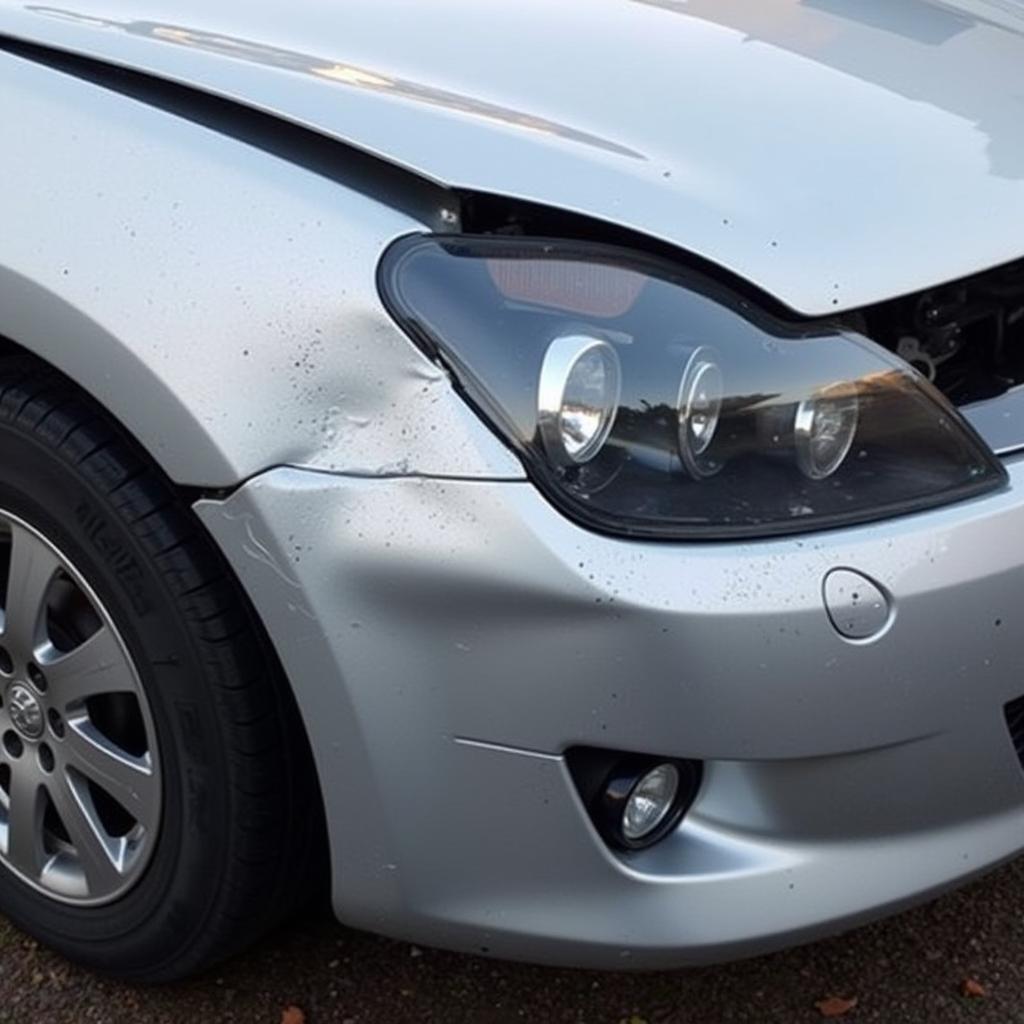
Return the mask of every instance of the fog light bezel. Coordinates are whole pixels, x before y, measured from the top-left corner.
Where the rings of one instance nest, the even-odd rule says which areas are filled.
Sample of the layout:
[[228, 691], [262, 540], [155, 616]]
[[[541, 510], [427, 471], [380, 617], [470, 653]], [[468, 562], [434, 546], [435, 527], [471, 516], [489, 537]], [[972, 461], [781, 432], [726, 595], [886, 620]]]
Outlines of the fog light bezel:
[[[703, 777], [702, 762], [681, 758], [619, 752], [593, 748], [575, 748], [567, 754], [568, 764], [590, 819], [605, 843], [613, 849], [622, 852], [634, 852], [654, 846], [677, 828], [697, 797]], [[669, 764], [678, 772], [678, 784], [671, 808], [650, 831], [639, 837], [631, 838], [623, 832], [624, 815], [629, 798], [643, 778], [660, 765]]]

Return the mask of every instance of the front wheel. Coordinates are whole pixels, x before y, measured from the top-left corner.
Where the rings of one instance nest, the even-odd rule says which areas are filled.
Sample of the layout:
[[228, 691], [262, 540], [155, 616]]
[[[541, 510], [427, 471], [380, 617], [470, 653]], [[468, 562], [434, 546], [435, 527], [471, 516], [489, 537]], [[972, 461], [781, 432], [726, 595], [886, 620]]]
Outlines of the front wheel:
[[142, 877], [160, 835], [162, 795], [159, 749], [152, 715], [138, 669], [107, 608], [77, 568], [44, 534], [10, 511], [0, 508], [0, 547], [6, 577], [4, 611], [0, 640], [0, 731], [0, 857], [13, 874], [40, 894], [70, 906], [96, 906], [114, 902]]
[[179, 978], [233, 952], [288, 913], [309, 891], [321, 851], [317, 792], [295, 708], [244, 596], [181, 498], [119, 428], [61, 377], [27, 359], [0, 359], [0, 909], [21, 927], [74, 960], [124, 978], [153, 981]]

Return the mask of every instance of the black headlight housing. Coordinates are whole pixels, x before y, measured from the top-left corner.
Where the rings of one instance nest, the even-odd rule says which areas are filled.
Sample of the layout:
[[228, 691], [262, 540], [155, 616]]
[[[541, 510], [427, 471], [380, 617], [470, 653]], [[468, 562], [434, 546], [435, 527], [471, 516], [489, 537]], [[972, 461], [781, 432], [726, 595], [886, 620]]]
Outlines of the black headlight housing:
[[395, 242], [382, 259], [378, 284], [389, 311], [419, 344], [447, 364], [468, 398], [521, 457], [535, 483], [571, 517], [592, 528], [619, 535], [673, 538], [760, 537], [862, 522], [948, 503], [1003, 486], [1007, 477], [1000, 462], [939, 392], [895, 355], [836, 323], [786, 323], [697, 272], [626, 250], [582, 242], [507, 237], [413, 236]]

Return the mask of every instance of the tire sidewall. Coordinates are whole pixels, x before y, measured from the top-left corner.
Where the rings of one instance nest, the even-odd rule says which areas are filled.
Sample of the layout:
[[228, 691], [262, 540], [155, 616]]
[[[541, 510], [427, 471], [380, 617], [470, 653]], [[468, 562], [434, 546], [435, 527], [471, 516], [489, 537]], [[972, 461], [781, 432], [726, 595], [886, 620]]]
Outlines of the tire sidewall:
[[189, 932], [201, 927], [202, 909], [216, 904], [225, 853], [230, 842], [225, 761], [212, 690], [205, 684], [204, 667], [183, 620], [183, 611], [156, 564], [158, 556], [147, 548], [144, 524], [132, 524], [97, 482], [90, 479], [89, 459], [77, 464], [16, 424], [0, 422], [0, 509], [20, 517], [48, 538], [91, 586], [113, 620], [134, 661], [148, 703], [155, 731], [162, 779], [162, 816], [155, 845], [143, 875], [128, 892], [107, 905], [77, 907], [46, 897], [0, 865], [0, 903], [12, 920], [79, 959], [103, 964], [152, 964], [162, 950], [186, 944]]

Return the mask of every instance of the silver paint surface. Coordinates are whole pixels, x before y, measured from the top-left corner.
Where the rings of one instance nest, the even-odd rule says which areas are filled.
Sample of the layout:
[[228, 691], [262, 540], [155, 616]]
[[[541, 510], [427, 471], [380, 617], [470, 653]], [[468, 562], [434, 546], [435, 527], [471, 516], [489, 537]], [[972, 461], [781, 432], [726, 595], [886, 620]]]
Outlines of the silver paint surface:
[[442, 183], [543, 202], [646, 232], [726, 267], [804, 314], [819, 314], [876, 302], [1018, 258], [1024, 248], [1024, 19], [1020, 3], [977, 0], [580, 0], [479, 3], [472, 0], [358, 0], [354, 2], [241, 0], [73, 0], [51, 5], [2, 0], [0, 32], [177, 80], [249, 104], [385, 157]]
[[1024, 447], [1024, 385], [1013, 387], [1002, 395], [973, 403], [960, 409], [964, 416], [997, 454], [1006, 455]]
[[[331, 830], [335, 906], [344, 921], [421, 941], [506, 955], [609, 966], [676, 964], [747, 953], [830, 931], [934, 892], [1019, 851], [1024, 784], [1002, 717], [1002, 703], [1020, 695], [1024, 463], [1010, 463], [1012, 487], [981, 500], [852, 530], [751, 544], [676, 545], [612, 541], [572, 526], [521, 479], [523, 470], [381, 308], [373, 271], [390, 240], [432, 226], [441, 211], [419, 217], [211, 130], [25, 60], [0, 52], [0, 331], [65, 371], [113, 412], [178, 482], [237, 490], [196, 510], [246, 586], [283, 660], [312, 740]], [[107, 60], [228, 97], [385, 157], [438, 182], [545, 202], [648, 233], [738, 273], [795, 309], [814, 314], [860, 306], [1021, 256], [1024, 244], [1024, 23], [1016, 3], [856, 0], [574, 0], [475, 5], [467, 0], [273, 3], [74, 0], [59, 7], [0, 0], [0, 33]], [[707, 759], [706, 785], [682, 830], [651, 851], [619, 859], [601, 846], [578, 802], [561, 755], [574, 743]], [[870, 643], [850, 643], [828, 621], [821, 581], [841, 567], [857, 567], [893, 597], [899, 616]]]
[[[1024, 461], [1010, 463], [1011, 489], [981, 500], [857, 529], [748, 544], [662, 544], [602, 538], [567, 523], [529, 484], [482, 481], [354, 480], [281, 468], [251, 481], [225, 502], [201, 501], [196, 510], [250, 591], [288, 670], [312, 741], [328, 809], [337, 914], [346, 922], [422, 942], [515, 957], [606, 966], [651, 966], [718, 960], [825, 933], [918, 899], [1012, 855], [1019, 849], [1024, 780], [1002, 717], [1003, 703], [1021, 694], [1020, 653]], [[582, 811], [561, 755], [576, 744], [707, 759], [706, 782], [682, 829], [648, 852], [619, 857], [605, 849]], [[823, 605], [822, 582], [830, 569], [855, 565], [891, 593], [900, 610], [892, 626], [870, 644], [851, 643], [836, 632]]]
[[391, 240], [425, 225], [318, 174], [131, 99], [0, 52], [0, 123], [3, 133], [0, 209], [0, 336], [11, 338], [65, 372], [121, 420], [175, 481], [194, 485], [230, 486], [276, 463], [353, 473], [518, 477], [521, 466], [455, 394], [446, 376], [398, 329], [381, 305], [374, 278], [378, 257]]

